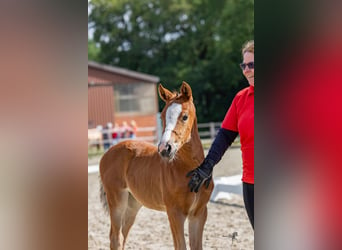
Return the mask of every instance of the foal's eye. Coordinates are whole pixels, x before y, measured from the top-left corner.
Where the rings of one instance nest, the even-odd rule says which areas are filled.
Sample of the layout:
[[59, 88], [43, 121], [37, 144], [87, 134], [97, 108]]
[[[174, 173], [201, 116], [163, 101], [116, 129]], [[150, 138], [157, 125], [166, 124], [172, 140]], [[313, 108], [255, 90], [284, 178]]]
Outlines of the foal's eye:
[[188, 118], [187, 114], [186, 116], [185, 114], [182, 118], [183, 121], [186, 121]]

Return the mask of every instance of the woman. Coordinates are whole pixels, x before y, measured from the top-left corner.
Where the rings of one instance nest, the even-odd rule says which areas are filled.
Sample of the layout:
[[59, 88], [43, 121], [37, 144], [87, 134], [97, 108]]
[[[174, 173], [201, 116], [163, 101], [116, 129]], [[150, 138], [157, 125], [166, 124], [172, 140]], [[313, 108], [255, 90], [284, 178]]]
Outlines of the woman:
[[207, 188], [211, 180], [213, 168], [220, 160], [227, 149], [240, 133], [241, 151], [242, 151], [243, 171], [242, 179], [243, 185], [243, 194], [245, 206], [250, 222], [254, 230], [254, 41], [249, 41], [243, 46], [242, 51], [243, 61], [240, 65], [244, 75], [248, 81], [250, 86], [243, 89], [237, 93], [229, 109], [226, 114], [221, 127], [205, 159], [200, 166], [188, 173], [187, 176], [190, 177], [189, 185], [191, 192], [198, 192], [199, 189], [204, 183]]

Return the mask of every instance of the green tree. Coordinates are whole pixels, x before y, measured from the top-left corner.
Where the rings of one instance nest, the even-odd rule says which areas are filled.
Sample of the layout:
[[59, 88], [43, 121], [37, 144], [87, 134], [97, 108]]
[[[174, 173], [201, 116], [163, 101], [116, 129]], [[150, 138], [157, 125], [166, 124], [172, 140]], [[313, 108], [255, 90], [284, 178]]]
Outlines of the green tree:
[[92, 40], [88, 39], [88, 60], [95, 61], [99, 61], [99, 54], [101, 50], [100, 48], [96, 46], [96, 43]]
[[214, 121], [221, 121], [236, 92], [247, 84], [238, 65], [241, 60], [241, 47], [244, 42], [254, 37], [254, 0], [138, 0], [91, 0], [92, 11], [89, 17], [89, 24], [94, 30], [94, 43], [99, 44], [100, 50], [97, 55], [97, 61], [105, 63], [160, 76], [162, 84], [177, 90], [183, 80], [187, 81], [192, 87], [197, 110], [197, 114], [199, 122]]

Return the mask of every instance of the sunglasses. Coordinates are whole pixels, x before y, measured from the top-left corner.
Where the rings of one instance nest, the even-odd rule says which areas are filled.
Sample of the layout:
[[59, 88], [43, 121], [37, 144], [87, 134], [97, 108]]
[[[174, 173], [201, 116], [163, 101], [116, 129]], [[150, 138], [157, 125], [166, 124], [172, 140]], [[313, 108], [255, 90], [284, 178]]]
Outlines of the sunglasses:
[[246, 70], [245, 69], [247, 65], [249, 69], [254, 69], [254, 62], [251, 62], [247, 63], [240, 63], [240, 67], [242, 70]]

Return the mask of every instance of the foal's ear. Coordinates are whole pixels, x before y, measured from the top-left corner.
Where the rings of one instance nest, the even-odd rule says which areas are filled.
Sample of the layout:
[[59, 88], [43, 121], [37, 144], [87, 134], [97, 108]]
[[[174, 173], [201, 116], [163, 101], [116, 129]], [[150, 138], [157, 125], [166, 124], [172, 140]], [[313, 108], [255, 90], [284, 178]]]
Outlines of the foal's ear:
[[160, 82], [158, 89], [159, 95], [162, 100], [166, 102], [167, 101], [171, 99], [174, 95], [172, 92], [162, 86], [162, 85]]
[[190, 99], [192, 96], [192, 91], [190, 85], [184, 81], [183, 80], [182, 85], [180, 91], [182, 95], [188, 99]]

